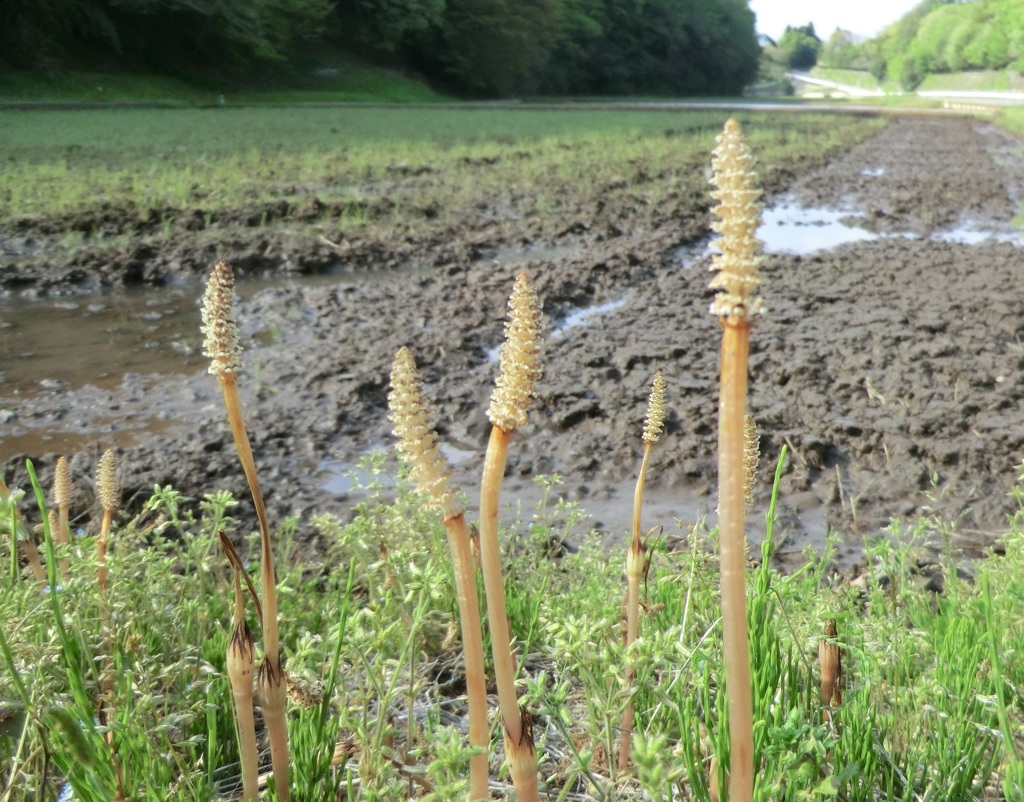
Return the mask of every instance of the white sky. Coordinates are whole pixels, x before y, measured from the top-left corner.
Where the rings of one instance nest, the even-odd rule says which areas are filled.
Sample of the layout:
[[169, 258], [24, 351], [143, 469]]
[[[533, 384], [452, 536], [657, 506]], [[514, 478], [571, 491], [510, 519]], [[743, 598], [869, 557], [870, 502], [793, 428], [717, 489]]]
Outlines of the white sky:
[[766, 34], [777, 40], [782, 34], [787, 25], [798, 26], [813, 21], [818, 37], [824, 41], [839, 27], [856, 33], [873, 36], [890, 23], [895, 21], [916, 5], [920, 0], [826, 0], [750, 0], [750, 6], [757, 18], [756, 25], [758, 32]]

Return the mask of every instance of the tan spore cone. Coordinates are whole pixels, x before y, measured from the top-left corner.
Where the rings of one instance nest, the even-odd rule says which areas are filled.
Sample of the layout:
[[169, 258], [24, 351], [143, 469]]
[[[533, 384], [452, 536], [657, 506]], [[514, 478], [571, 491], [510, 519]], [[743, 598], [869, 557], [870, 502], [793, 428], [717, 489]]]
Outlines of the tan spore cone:
[[391, 375], [392, 388], [389, 394], [390, 418], [393, 422], [398, 451], [410, 469], [412, 480], [423, 499], [446, 518], [458, 510], [450, 486], [451, 472], [440, 451], [436, 433], [429, 420], [421, 387], [421, 378], [411, 351], [403, 346], [394, 357]]
[[713, 256], [712, 270], [718, 271], [708, 287], [720, 291], [709, 308], [712, 314], [733, 322], [748, 320], [763, 310], [761, 298], [753, 295], [762, 281], [758, 271], [762, 261], [762, 244], [756, 235], [761, 219], [761, 189], [757, 186], [755, 167], [756, 161], [736, 120], [731, 117], [716, 140], [717, 145], [713, 152], [713, 183], [716, 187], [710, 195], [718, 202], [711, 211], [718, 219], [711, 222], [711, 228], [722, 236], [713, 243], [719, 252]]
[[536, 295], [524, 274], [518, 274], [508, 303], [509, 317], [505, 327], [505, 341], [501, 347], [499, 361], [499, 373], [488, 410], [489, 419], [493, 425], [507, 432], [511, 432], [525, 425], [528, 412], [533, 402], [536, 385], [542, 373], [539, 342], [541, 330], [541, 308]]

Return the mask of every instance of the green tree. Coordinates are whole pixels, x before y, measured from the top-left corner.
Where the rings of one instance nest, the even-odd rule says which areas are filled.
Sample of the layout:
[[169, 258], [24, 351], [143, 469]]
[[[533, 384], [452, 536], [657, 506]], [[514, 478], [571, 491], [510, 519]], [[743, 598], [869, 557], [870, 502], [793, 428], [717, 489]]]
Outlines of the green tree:
[[16, 66], [37, 66], [76, 60], [81, 54], [127, 56], [136, 64], [154, 65], [176, 71], [187, 71], [195, 66], [243, 64], [254, 59], [282, 59], [297, 42], [320, 33], [333, 7], [333, 0], [5, 0], [4, 24], [0, 26], [0, 57]]
[[69, 46], [76, 41], [91, 41], [102, 47], [117, 48], [119, 40], [118, 33], [102, 2], [95, 0], [5, 0], [0, 27], [0, 62], [15, 67], [33, 69], [52, 70], [62, 61]]
[[837, 29], [822, 46], [818, 54], [817, 63], [823, 66], [841, 69], [855, 69], [864, 70], [869, 69], [870, 60], [862, 43], [854, 33], [841, 29]]
[[441, 26], [439, 59], [449, 74], [461, 85], [476, 92], [506, 96], [529, 88], [534, 72], [544, 63], [556, 41], [559, 20], [557, 0], [448, 0]]
[[602, 94], [736, 94], [757, 75], [760, 52], [754, 29], [754, 16], [745, 0], [606, 0], [603, 35], [595, 44], [591, 57], [591, 83], [586, 91]]
[[339, 40], [345, 44], [365, 51], [389, 53], [398, 52], [409, 43], [410, 38], [440, 27], [446, 6], [445, 0], [337, 0], [335, 16], [339, 24]]
[[590, 68], [590, 55], [604, 31], [604, 0], [560, 0], [558, 14], [558, 26], [554, 44], [547, 58], [538, 68], [535, 74], [535, 82], [539, 91], [560, 94], [570, 94], [587, 90]]
[[806, 25], [797, 27], [787, 26], [778, 43], [778, 47], [789, 68], [805, 70], [812, 68], [817, 62], [822, 43], [814, 31], [813, 22]]

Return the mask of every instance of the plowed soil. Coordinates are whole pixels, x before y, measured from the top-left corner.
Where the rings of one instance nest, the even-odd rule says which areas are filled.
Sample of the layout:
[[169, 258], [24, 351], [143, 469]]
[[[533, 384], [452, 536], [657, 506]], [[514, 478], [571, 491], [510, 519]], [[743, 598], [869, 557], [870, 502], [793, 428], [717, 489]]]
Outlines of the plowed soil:
[[[536, 498], [533, 476], [558, 473], [567, 498], [579, 501], [612, 540], [627, 528], [648, 388], [654, 371], [663, 369], [669, 386], [669, 420], [651, 467], [646, 525], [664, 524], [670, 532], [703, 515], [713, 521], [715, 504], [718, 325], [708, 313], [708, 263], [700, 238], [707, 229], [707, 199], [699, 197], [623, 230], [614, 226], [606, 210], [591, 208], [548, 249], [524, 233], [513, 248], [495, 253], [485, 231], [471, 222], [429, 247], [428, 268], [408, 269], [410, 245], [399, 238], [361, 245], [360, 260], [397, 270], [384, 280], [264, 290], [240, 306], [246, 347], [243, 401], [272, 516], [332, 511], [344, 516], [353, 499], [325, 488], [324, 469], [336, 470], [391, 442], [386, 403], [391, 358], [402, 344], [414, 350], [461, 485], [473, 500], [488, 432], [485, 410], [496, 367], [492, 352], [501, 342], [505, 304], [516, 272], [525, 271], [537, 287], [552, 329], [537, 406], [513, 444], [506, 482], [509, 497]], [[1024, 195], [1024, 152], [1017, 140], [982, 122], [948, 118], [896, 118], [881, 132], [846, 153], [794, 176], [764, 165], [769, 202], [784, 191], [800, 204], [846, 209], [851, 223], [880, 234], [879, 238], [804, 255], [766, 254], [763, 291], [766, 312], [753, 332], [749, 408], [759, 427], [763, 458], [757, 509], [765, 509], [774, 462], [784, 444], [791, 448], [781, 487], [781, 524], [791, 556], [807, 545], [820, 547], [829, 526], [842, 535], [840, 561], [856, 562], [865, 536], [879, 532], [894, 516], [909, 520], [933, 509], [952, 522], [969, 554], [993, 542], [1015, 505], [1008, 497], [1024, 454], [1024, 412], [1021, 408], [1024, 320], [1018, 291], [1024, 254], [1018, 245], [995, 239], [969, 244], [942, 238], [957, 227], [1012, 236], [1012, 220]], [[225, 485], [244, 497], [244, 486], [213, 377], [197, 376], [133, 395], [122, 390], [85, 402], [160, 407], [162, 397], [189, 396], [190, 420], [123, 452], [123, 472], [131, 490], [169, 483], [192, 497]], [[573, 326], [563, 327], [572, 311], [606, 305]], [[5, 465], [17, 483], [22, 473], [18, 456]], [[81, 471], [90, 473], [94, 454], [79, 458]], [[681, 261], [677, 248], [688, 242], [693, 250]]]

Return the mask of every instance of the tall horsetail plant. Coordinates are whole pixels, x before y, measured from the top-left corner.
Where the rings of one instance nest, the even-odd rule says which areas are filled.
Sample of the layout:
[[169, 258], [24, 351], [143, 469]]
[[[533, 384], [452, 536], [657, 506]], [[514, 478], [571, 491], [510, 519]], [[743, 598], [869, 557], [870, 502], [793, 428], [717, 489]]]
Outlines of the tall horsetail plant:
[[[51, 527], [55, 543], [65, 546], [69, 545], [69, 514], [72, 490], [71, 478], [69, 461], [66, 456], [60, 456], [56, 462], [52, 492], [54, 504], [57, 510], [57, 520], [55, 528]], [[61, 567], [62, 574], [66, 577], [70, 569], [70, 557], [64, 557]]]
[[222, 390], [229, 423], [241, 464], [251, 491], [261, 533], [261, 584], [263, 612], [264, 659], [257, 674], [257, 684], [270, 744], [275, 788], [280, 801], [289, 802], [289, 763], [286, 716], [286, 681], [280, 658], [275, 575], [269, 527], [251, 446], [244, 425], [237, 385], [237, 371], [241, 368], [237, 328], [234, 313], [234, 278], [232, 269], [226, 261], [220, 261], [215, 266], [208, 281], [202, 309], [202, 330], [205, 335], [204, 354], [211, 359], [210, 373], [217, 378]]
[[709, 287], [719, 291], [709, 310], [718, 317], [723, 330], [721, 352], [719, 418], [719, 523], [722, 621], [727, 690], [730, 754], [730, 799], [734, 802], [750, 802], [753, 794], [753, 707], [746, 609], [746, 587], [745, 580], [746, 546], [745, 528], [746, 506], [745, 427], [749, 341], [752, 316], [761, 311], [761, 299], [753, 295], [761, 280], [758, 274], [761, 245], [755, 234], [760, 222], [760, 190], [756, 185], [753, 156], [737, 121], [729, 118], [713, 152], [713, 198], [719, 202], [712, 211], [719, 219], [711, 227], [722, 236], [715, 243], [719, 251], [713, 258], [712, 269], [718, 271]]
[[67, 545], [69, 541], [69, 513], [72, 487], [69, 462], [66, 456], [60, 456], [56, 462], [52, 493], [54, 504], [58, 511], [58, 528], [53, 533], [54, 540], [58, 544]]
[[96, 488], [102, 509], [101, 527], [97, 544], [98, 585], [101, 594], [105, 594], [107, 587], [107, 577], [106, 558], [113, 516], [120, 504], [120, 490], [117, 475], [117, 466], [115, 452], [109, 448], [102, 456], [97, 467]]
[[[624, 644], [627, 651], [632, 643], [636, 641], [639, 632], [640, 584], [644, 574], [646, 558], [644, 544], [641, 538], [641, 515], [644, 486], [652, 448], [660, 438], [664, 425], [666, 384], [662, 372], [658, 370], [653, 379], [642, 437], [644, 450], [635, 490], [632, 524], [632, 534], [626, 561], [627, 587], [626, 606], [626, 632]], [[619, 770], [624, 771], [630, 766], [630, 747], [634, 713], [633, 700], [631, 696], [623, 713], [618, 761]], [[627, 664], [625, 676], [627, 690], [631, 692], [636, 670], [631, 664]]]
[[488, 755], [489, 735], [483, 648], [475, 569], [469, 530], [462, 507], [456, 500], [449, 483], [451, 473], [438, 447], [436, 433], [430, 424], [420, 378], [414, 359], [408, 348], [403, 347], [396, 354], [391, 371], [390, 414], [401, 455], [409, 466], [418, 493], [439, 512], [447, 532], [454, 568], [466, 667], [466, 688], [469, 711], [469, 740], [474, 753], [470, 760], [469, 801], [489, 799]]
[[537, 798], [537, 762], [530, 714], [519, 707], [515, 687], [515, 659], [506, 610], [498, 533], [498, 507], [511, 433], [525, 423], [541, 371], [539, 356], [540, 304], [524, 273], [516, 277], [509, 305], [510, 314], [505, 329], [506, 338], [500, 353], [500, 371], [488, 410], [492, 428], [485, 459], [481, 488], [480, 515], [480, 553], [492, 647], [496, 683], [504, 729], [504, 742], [509, 769], [519, 802], [534, 802]]
[[113, 769], [118, 792], [117, 798], [122, 798], [123, 771], [118, 756], [118, 750], [114, 740], [115, 732], [111, 725], [117, 715], [113, 701], [116, 681], [116, 673], [114, 665], [113, 634], [109, 624], [109, 612], [107, 594], [107, 555], [110, 531], [115, 513], [120, 505], [120, 488], [118, 480], [116, 456], [112, 449], [108, 449], [100, 458], [96, 473], [96, 490], [102, 510], [101, 526], [97, 542], [97, 581], [100, 598], [100, 621], [105, 643], [100, 680], [101, 698], [98, 713], [98, 720], [106, 729], [104, 737], [110, 752], [110, 762]]

